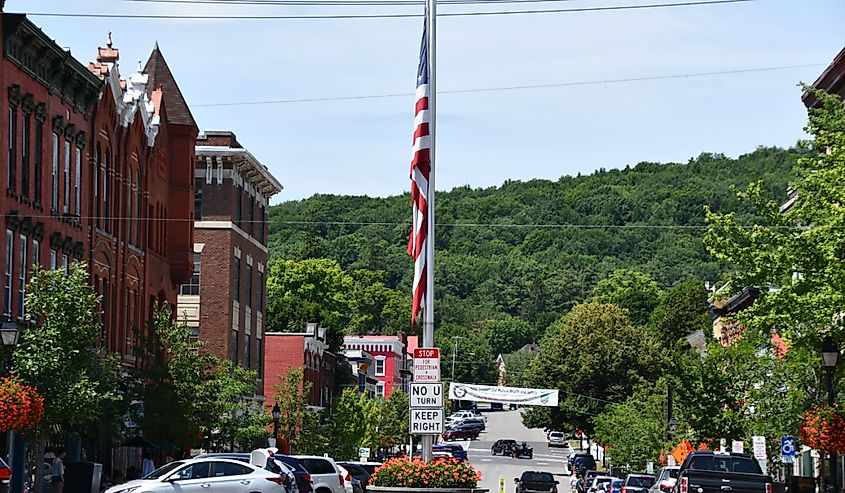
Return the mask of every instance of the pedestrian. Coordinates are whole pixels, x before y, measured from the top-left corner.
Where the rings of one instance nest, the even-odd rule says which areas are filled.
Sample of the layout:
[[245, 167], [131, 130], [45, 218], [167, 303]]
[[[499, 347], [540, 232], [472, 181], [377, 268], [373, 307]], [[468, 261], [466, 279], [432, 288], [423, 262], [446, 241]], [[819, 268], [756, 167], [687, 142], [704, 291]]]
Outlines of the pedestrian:
[[52, 463], [51, 468], [51, 486], [54, 493], [63, 493], [64, 476], [65, 470], [63, 460], [65, 456], [65, 451], [59, 450], [55, 453], [55, 458]]
[[142, 462], [142, 466], [141, 477], [145, 477], [150, 474], [156, 469], [150, 453], [146, 451]]
[[570, 476], [569, 480], [570, 486], [570, 492], [575, 492], [576, 490], [577, 485], [578, 481], [578, 477], [575, 470], [573, 469]]

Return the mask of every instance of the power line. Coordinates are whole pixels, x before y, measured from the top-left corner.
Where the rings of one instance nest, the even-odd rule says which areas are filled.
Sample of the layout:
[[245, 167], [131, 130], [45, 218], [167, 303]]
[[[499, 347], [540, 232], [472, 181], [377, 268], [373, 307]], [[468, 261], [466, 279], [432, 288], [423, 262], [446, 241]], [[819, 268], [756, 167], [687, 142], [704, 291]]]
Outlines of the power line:
[[[814, 67], [826, 65], [821, 63], [774, 66], [704, 72], [635, 77], [600, 80], [578, 81], [483, 88], [473, 88], [438, 91], [438, 94], [457, 94], [519, 90], [591, 85], [675, 79], [762, 72]], [[414, 93], [407, 92], [403, 93], [391, 93], [366, 95], [305, 98], [273, 100], [231, 102], [196, 104], [190, 106], [194, 107], [219, 107], [312, 102], [376, 99], [413, 96]]]
[[[56, 12], [34, 12], [25, 14], [32, 17], [108, 18], [133, 19], [176, 20], [260, 20], [353, 19], [397, 18], [421, 18], [424, 14], [358, 14], [336, 15], [228, 15], [221, 16], [205, 15], [138, 14], [75, 13]], [[698, 0], [700, 1], [613, 6], [573, 8], [499, 11], [453, 12], [438, 14], [438, 17], [480, 16], [503, 15], [564, 13], [610, 11], [647, 9], [692, 6], [741, 3], [752, 2], [757, 0]]]
[[[422, 6], [426, 3], [421, 0], [387, 0], [383, 1], [369, 0], [240, 0], [122, 0], [126, 2], [153, 3], [161, 3], [175, 5], [183, 4], [188, 5], [198, 4], [225, 5], [246, 5], [267, 7], [290, 6], [311, 6], [372, 7], [397, 6]], [[543, 3], [552, 3], [576, 1], [577, 0], [438, 0], [438, 5], [475, 5], [498, 4]]]

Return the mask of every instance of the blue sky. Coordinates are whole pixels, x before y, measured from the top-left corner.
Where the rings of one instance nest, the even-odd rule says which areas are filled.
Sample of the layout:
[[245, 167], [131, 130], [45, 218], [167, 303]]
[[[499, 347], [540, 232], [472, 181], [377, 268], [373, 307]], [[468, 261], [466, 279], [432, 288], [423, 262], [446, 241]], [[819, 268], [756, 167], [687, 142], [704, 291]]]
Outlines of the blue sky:
[[[721, 152], [734, 157], [762, 145], [790, 146], [802, 137], [806, 117], [796, 82], [812, 82], [844, 46], [845, 3], [840, 0], [759, 0], [747, 3], [622, 11], [441, 18], [438, 23], [438, 90], [452, 90], [606, 80], [818, 63], [812, 67], [717, 76], [440, 95], [438, 102], [436, 184], [439, 191], [458, 186], [487, 187], [511, 179], [549, 178], [650, 161], [685, 161], [703, 152]], [[121, 54], [121, 73], [128, 76], [158, 42], [202, 130], [234, 130], [240, 142], [265, 164], [286, 188], [273, 202], [306, 198], [316, 193], [385, 196], [407, 192], [414, 96], [353, 100], [231, 106], [202, 106], [233, 102], [413, 93], [421, 29], [421, 19], [293, 20], [158, 20], [33, 17], [33, 21], [82, 62], [91, 61], [111, 30]], [[6, 11], [237, 15], [381, 13], [415, 13], [419, 7], [310, 7], [139, 3], [120, 0], [7, 0]], [[554, 3], [552, 8], [658, 3], [650, 0], [575, 0]], [[441, 12], [491, 9], [485, 6], [441, 7]], [[523, 6], [496, 6], [500, 10]]]

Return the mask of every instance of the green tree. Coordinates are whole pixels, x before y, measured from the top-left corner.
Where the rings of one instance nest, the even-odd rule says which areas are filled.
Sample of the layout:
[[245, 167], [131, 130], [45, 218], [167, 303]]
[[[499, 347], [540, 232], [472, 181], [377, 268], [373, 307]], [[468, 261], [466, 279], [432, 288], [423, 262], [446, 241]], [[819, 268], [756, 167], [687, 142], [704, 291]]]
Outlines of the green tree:
[[661, 290], [656, 281], [650, 276], [639, 272], [626, 270], [616, 270], [608, 277], [598, 282], [593, 291], [593, 300], [600, 303], [611, 304], [628, 310], [632, 322], [636, 325], [645, 325], [654, 309], [658, 306], [661, 296]]
[[515, 387], [523, 387], [527, 385], [525, 377], [527, 371], [532, 361], [539, 353], [535, 351], [516, 351], [506, 356], [505, 361], [507, 372], [508, 386]]
[[68, 276], [59, 270], [43, 270], [35, 266], [32, 279], [27, 288], [26, 313], [36, 324], [23, 332], [14, 353], [14, 372], [25, 383], [36, 387], [45, 400], [44, 417], [40, 426], [40, 431], [61, 430], [62, 435], [73, 435], [88, 429], [89, 425], [99, 420], [104, 409], [114, 409], [113, 404], [120, 400], [117, 390], [118, 362], [112, 357], [104, 356], [97, 350], [100, 344], [97, 306], [99, 299], [88, 280], [86, 265], [77, 261], [70, 266]]
[[[351, 460], [357, 458], [358, 447], [362, 446], [370, 427], [374, 427], [378, 424], [377, 409], [373, 412], [375, 402], [364, 394], [360, 394], [356, 389], [345, 389], [338, 398], [336, 398], [333, 405], [331, 422], [329, 428], [329, 441], [332, 449], [331, 453], [334, 458]], [[375, 422], [367, 422], [370, 418], [375, 418]], [[371, 432], [370, 441], [374, 443]]]
[[594, 438], [598, 443], [609, 447], [615, 464], [629, 464], [632, 470], [645, 470], [647, 461], [658, 463], [661, 454], [670, 449], [683, 437], [683, 431], [687, 428], [684, 423], [682, 414], [677, 409], [673, 413], [678, 423], [679, 432], [674, 435], [674, 439], [671, 443], [668, 438], [666, 401], [667, 383], [665, 379], [660, 379], [653, 383], [646, 383], [636, 388], [633, 394], [621, 403], [608, 405], [600, 415], [595, 418], [595, 429]]
[[706, 335], [712, 335], [712, 326], [707, 311], [709, 305], [708, 298], [709, 292], [704, 286], [704, 281], [688, 280], [677, 284], [665, 292], [659, 304], [651, 314], [651, 325], [658, 339], [662, 341], [667, 348], [675, 347], [679, 342], [683, 347], [687, 347], [687, 343], [684, 339], [689, 335], [698, 330], [703, 330]]
[[517, 317], [509, 316], [505, 316], [497, 319], [485, 320], [478, 323], [490, 344], [492, 352], [497, 355], [500, 354], [507, 354], [520, 348], [529, 343], [536, 342], [536, 334], [532, 326], [527, 322]]
[[351, 294], [354, 288], [354, 280], [340, 266], [336, 261], [325, 259], [288, 260], [279, 259], [272, 264], [267, 280], [267, 332], [301, 332], [307, 322], [317, 322], [329, 329], [329, 344], [332, 351], [341, 348], [343, 335], [351, 316], [352, 310]]
[[267, 435], [264, 427], [268, 422], [268, 417], [260, 405], [252, 400], [257, 380], [256, 373], [225, 361], [204, 350], [204, 341], [191, 340], [189, 327], [183, 322], [173, 320], [170, 309], [165, 305], [156, 304], [146, 331], [135, 331], [140, 344], [136, 347], [143, 365], [130, 370], [129, 388], [133, 403], [132, 411], [136, 421], [140, 423], [147, 436], [155, 441], [185, 448], [195, 447], [201, 444], [206, 448], [219, 449], [235, 441], [246, 446], [262, 441]]
[[406, 393], [398, 389], [393, 389], [387, 399], [383, 401], [379, 418], [379, 447], [388, 448], [398, 444], [403, 444], [408, 442], [409, 429], [409, 399]]
[[[497, 375], [496, 356], [482, 330], [475, 327], [467, 328], [451, 324], [442, 324], [435, 333], [435, 345], [440, 348], [442, 365], [442, 376], [444, 380], [452, 381], [452, 362], [454, 353], [454, 381], [464, 383], [487, 384], [495, 384]], [[456, 352], [455, 351], [455, 336], [459, 337]]]
[[[578, 427], [588, 433], [593, 431], [592, 417], [602, 412], [607, 403], [621, 403], [632, 393], [635, 385], [641, 381], [654, 377], [660, 366], [658, 346], [646, 328], [634, 326], [630, 321], [627, 310], [611, 305], [591, 302], [579, 305], [550, 328], [551, 334], [541, 342], [541, 353], [531, 361], [525, 380], [533, 388], [559, 388], [559, 407], [548, 411], [538, 411], [548, 420], [542, 425], [556, 429], [563, 425], [572, 428]], [[530, 415], [526, 422], [536, 424], [537, 418]]]
[[389, 288], [385, 283], [386, 272], [382, 271], [357, 270], [352, 273], [356, 283], [350, 297], [353, 314], [348, 326], [348, 334], [374, 334], [395, 335], [400, 331], [407, 330], [410, 319], [410, 293], [401, 293], [394, 289]]
[[706, 247], [716, 258], [734, 264], [737, 268], [730, 280], [732, 290], [737, 291], [746, 286], [775, 287], [779, 289], [761, 289], [760, 296], [752, 306], [737, 315], [737, 319], [752, 330], [764, 333], [775, 331], [783, 335], [791, 347], [805, 347], [817, 352], [823, 335], [828, 334], [838, 340], [840, 347], [845, 347], [845, 329], [843, 325], [842, 308], [845, 304], [845, 263], [841, 260], [845, 248], [845, 213], [842, 206], [845, 201], [845, 110], [840, 97], [805, 87], [818, 101], [818, 106], [809, 109], [809, 120], [805, 131], [813, 137], [803, 144], [803, 154], [797, 164], [797, 179], [790, 184], [797, 194], [795, 200], [781, 212], [779, 203], [768, 198], [764, 184], [757, 182], [737, 194], [740, 201], [760, 217], [760, 221], [751, 223], [738, 214], [707, 210], [708, 229], [705, 238]]
[[291, 453], [302, 454], [322, 453], [321, 449], [325, 450], [327, 443], [320, 429], [319, 422], [319, 415], [309, 407], [308, 398], [312, 384], [304, 381], [304, 370], [300, 368], [291, 368], [286, 375], [278, 377], [278, 382], [274, 386], [273, 402], [279, 405], [280, 413], [278, 432], [280, 439], [286, 440], [290, 447]]

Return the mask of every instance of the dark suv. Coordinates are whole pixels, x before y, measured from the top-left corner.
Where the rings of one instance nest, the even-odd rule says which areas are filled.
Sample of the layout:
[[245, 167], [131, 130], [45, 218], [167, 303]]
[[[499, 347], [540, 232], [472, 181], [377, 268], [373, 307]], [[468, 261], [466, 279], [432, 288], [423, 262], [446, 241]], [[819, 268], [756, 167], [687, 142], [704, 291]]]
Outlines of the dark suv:
[[516, 447], [517, 443], [514, 439], [500, 439], [492, 444], [491, 451], [492, 455], [498, 455], [496, 454], [506, 455], [510, 455], [512, 450]]
[[596, 462], [594, 457], [590, 453], [585, 452], [581, 453], [577, 453], [570, 457], [568, 466], [570, 471], [577, 471], [582, 470], [591, 471], [596, 470]]

